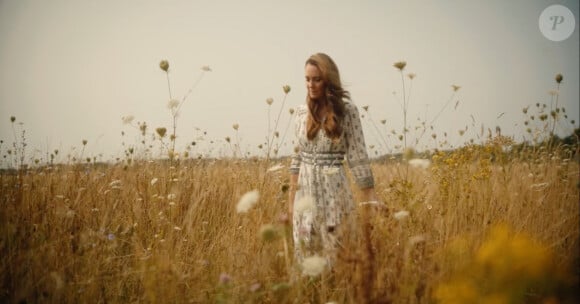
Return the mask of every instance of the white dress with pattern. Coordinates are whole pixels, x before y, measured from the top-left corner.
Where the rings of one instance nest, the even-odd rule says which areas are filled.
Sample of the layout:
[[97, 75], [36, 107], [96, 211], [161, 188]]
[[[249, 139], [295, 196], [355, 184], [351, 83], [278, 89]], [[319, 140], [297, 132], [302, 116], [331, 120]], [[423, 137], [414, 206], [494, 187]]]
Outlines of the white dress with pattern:
[[300, 261], [305, 257], [314, 254], [321, 254], [328, 257], [332, 256], [335, 250], [340, 244], [338, 235], [353, 229], [356, 222], [355, 217], [355, 204], [345, 171], [346, 164], [359, 188], [366, 188], [374, 186], [374, 181], [368, 158], [360, 117], [357, 107], [351, 103], [345, 103], [345, 116], [342, 124], [343, 128], [343, 135], [337, 140], [333, 140], [326, 136], [326, 132], [321, 128], [313, 140], [307, 140], [306, 125], [308, 114], [308, 109], [306, 105], [302, 105], [296, 110], [295, 132], [298, 150], [292, 157], [290, 172], [298, 175], [298, 185], [295, 197], [294, 204], [306, 196], [310, 196], [314, 202], [314, 208], [301, 212], [295, 211], [293, 215], [293, 235], [296, 259]]

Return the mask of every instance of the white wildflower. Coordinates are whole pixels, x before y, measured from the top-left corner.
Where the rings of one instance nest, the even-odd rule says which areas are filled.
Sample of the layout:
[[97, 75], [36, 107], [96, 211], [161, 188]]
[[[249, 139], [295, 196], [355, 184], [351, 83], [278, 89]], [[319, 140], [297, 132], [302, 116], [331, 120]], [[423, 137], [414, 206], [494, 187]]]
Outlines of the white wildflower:
[[415, 168], [427, 169], [431, 164], [431, 161], [427, 159], [420, 159], [414, 158], [416, 159], [411, 159], [408, 161], [409, 165], [410, 165]]
[[113, 181], [108, 185], [112, 188], [119, 188], [121, 185], [121, 180], [115, 180]]
[[150, 182], [151, 186], [155, 185], [158, 181], [158, 178], [153, 178]]
[[183, 230], [179, 227], [177, 226], [176, 226], [175, 225], [174, 230], [179, 231]]
[[180, 103], [179, 101], [175, 99], [172, 99], [168, 102], [167, 107], [167, 108], [172, 110], [178, 107]]
[[171, 193], [167, 195], [167, 199], [170, 200], [174, 200], [176, 198], [176, 194], [172, 193]]
[[130, 115], [126, 116], [123, 116], [122, 119], [123, 124], [131, 124], [134, 119], [134, 116]]
[[305, 196], [296, 201], [294, 207], [294, 212], [297, 214], [301, 214], [304, 212], [313, 210], [315, 205], [314, 202], [313, 198], [309, 196]]
[[545, 182], [543, 183], [541, 183], [533, 184], [529, 187], [533, 189], [531, 190], [540, 191], [546, 188], [549, 184], [550, 183]]
[[237, 204], [236, 209], [238, 213], [244, 213], [248, 212], [251, 207], [255, 204], [256, 204], [259, 198], [259, 194], [258, 190], [254, 190], [246, 193], [242, 196]]
[[302, 269], [304, 274], [312, 277], [320, 275], [324, 269], [327, 263], [326, 259], [322, 257], [318, 256], [315, 255], [304, 259], [302, 263]]
[[271, 167], [266, 171], [270, 172], [274, 172], [279, 170], [285, 167], [283, 166], [285, 165], [278, 164], [276, 165], [275, 165]]
[[409, 212], [404, 210], [396, 212], [394, 215], [393, 215], [396, 220], [402, 220], [409, 216]]
[[418, 243], [424, 242], [426, 239], [425, 235], [420, 234], [422, 235], [417, 235], [409, 238], [409, 245], [413, 246], [414, 245]]

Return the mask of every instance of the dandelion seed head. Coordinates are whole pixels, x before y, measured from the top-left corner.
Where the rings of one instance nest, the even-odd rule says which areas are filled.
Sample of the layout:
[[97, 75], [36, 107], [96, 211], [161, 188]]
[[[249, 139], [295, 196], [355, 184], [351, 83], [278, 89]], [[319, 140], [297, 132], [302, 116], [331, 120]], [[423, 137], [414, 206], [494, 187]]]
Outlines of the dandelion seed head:
[[327, 260], [324, 258], [317, 255], [305, 258], [304, 259], [301, 265], [302, 267], [303, 274], [313, 277], [320, 275], [324, 270], [327, 264]]
[[239, 124], [238, 123], [234, 123], [232, 127], [233, 127], [233, 129], [237, 131], [239, 128]]
[[245, 193], [240, 199], [237, 204], [236, 209], [238, 213], [245, 213], [249, 211], [257, 202], [258, 201], [260, 196], [258, 190], [252, 190], [252, 191]]

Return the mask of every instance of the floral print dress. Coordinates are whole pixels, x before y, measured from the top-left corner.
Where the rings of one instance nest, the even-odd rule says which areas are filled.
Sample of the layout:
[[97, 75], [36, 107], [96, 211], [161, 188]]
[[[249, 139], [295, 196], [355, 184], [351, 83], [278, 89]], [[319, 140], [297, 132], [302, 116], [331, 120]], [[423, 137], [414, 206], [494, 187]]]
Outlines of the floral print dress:
[[[343, 135], [336, 141], [326, 136], [325, 130], [321, 128], [313, 140], [308, 140], [306, 130], [308, 111], [307, 105], [298, 106], [295, 124], [295, 130], [297, 142], [297, 148], [295, 153], [292, 157], [290, 172], [298, 175], [298, 183], [294, 203], [294, 211], [292, 216], [295, 256], [299, 262], [309, 255], [321, 254], [331, 259], [336, 249], [340, 244], [340, 238], [345, 232], [354, 231], [356, 222], [355, 215], [355, 204], [345, 169], [345, 164], [348, 166], [356, 184], [361, 188], [374, 187], [374, 181], [366, 149], [360, 117], [357, 107], [351, 103], [345, 103], [345, 116], [343, 120]], [[298, 206], [305, 199], [310, 199], [314, 206], [303, 210]]]

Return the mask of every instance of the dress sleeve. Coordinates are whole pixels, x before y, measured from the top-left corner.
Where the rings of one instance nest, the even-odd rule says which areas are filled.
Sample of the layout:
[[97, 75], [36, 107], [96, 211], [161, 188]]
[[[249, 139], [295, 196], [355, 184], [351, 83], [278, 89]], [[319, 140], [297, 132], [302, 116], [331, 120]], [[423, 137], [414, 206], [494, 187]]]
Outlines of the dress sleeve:
[[348, 165], [357, 185], [362, 189], [367, 188], [374, 187], [374, 178], [370, 167], [370, 163], [366, 149], [365, 141], [359, 112], [356, 106], [347, 102], [345, 105], [345, 122], [344, 131], [347, 151], [346, 152], [346, 156]]
[[294, 121], [294, 136], [295, 140], [294, 149], [293, 153], [291, 157], [291, 163], [289, 169], [291, 174], [298, 174], [300, 169], [301, 162], [300, 147], [300, 134], [302, 117], [304, 110], [300, 107], [296, 110], [296, 115]]

